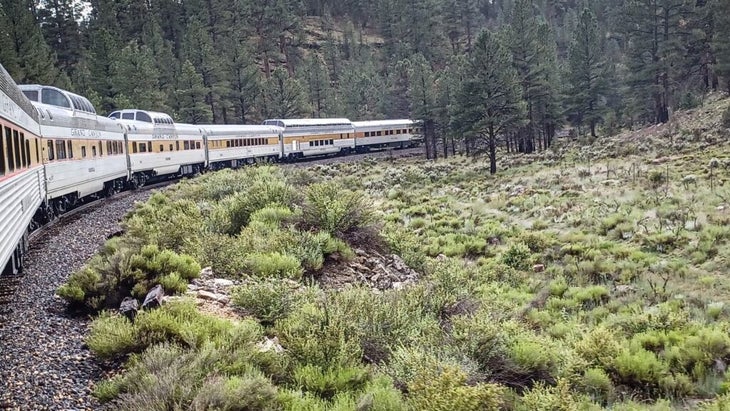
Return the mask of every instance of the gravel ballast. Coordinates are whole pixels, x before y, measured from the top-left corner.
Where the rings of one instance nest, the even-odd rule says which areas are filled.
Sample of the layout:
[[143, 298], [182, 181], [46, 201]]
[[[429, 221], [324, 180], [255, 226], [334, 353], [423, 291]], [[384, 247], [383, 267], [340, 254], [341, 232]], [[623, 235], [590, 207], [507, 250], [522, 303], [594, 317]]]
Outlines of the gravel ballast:
[[0, 410], [91, 410], [101, 408], [91, 393], [94, 382], [103, 378], [103, 372], [83, 342], [90, 318], [70, 315], [66, 312], [66, 303], [55, 295], [55, 290], [75, 271], [79, 270], [105, 241], [107, 237], [120, 230], [119, 221], [139, 201], [147, 201], [152, 191], [128, 192], [103, 202], [57, 223], [31, 244], [24, 272], [19, 278], [0, 278], [0, 282], [17, 283], [9, 305], [0, 310]]

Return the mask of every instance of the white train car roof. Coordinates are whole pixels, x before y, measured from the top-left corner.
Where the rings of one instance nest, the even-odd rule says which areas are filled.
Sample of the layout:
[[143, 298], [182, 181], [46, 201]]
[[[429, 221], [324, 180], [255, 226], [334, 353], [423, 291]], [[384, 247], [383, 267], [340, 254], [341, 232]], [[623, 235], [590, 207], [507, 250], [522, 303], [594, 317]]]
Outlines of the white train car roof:
[[36, 84], [18, 85], [18, 87], [28, 99], [34, 102], [56, 107], [64, 108], [88, 113], [92, 114], [96, 114], [96, 110], [88, 99], [79, 95], [56, 87]]
[[206, 125], [204, 128], [209, 138], [224, 137], [237, 137], [241, 138], [252, 137], [262, 137], [260, 136], [275, 137], [284, 130], [281, 127], [265, 125]]
[[134, 109], [125, 109], [121, 110], [117, 110], [109, 114], [108, 118], [127, 121], [137, 121], [155, 124], [167, 124], [172, 125], [174, 122], [171, 116], [165, 113], [146, 110]]
[[175, 123], [174, 128], [179, 138], [184, 140], [189, 139], [202, 139], [205, 132], [205, 125], [201, 125], [184, 123]]
[[384, 120], [362, 121], [356, 121], [352, 123], [356, 130], [376, 129], [389, 128], [394, 128], [406, 126], [412, 126], [416, 123], [412, 120], [408, 119], [398, 119], [394, 120]]
[[[82, 138], [86, 137], [93, 138], [102, 137], [98, 132], [120, 133], [122, 129], [118, 124], [102, 116], [98, 116], [95, 109], [89, 100], [82, 96], [56, 87], [35, 84], [18, 86], [23, 93], [31, 102], [36, 109], [41, 127], [57, 127], [71, 129], [72, 135]], [[105, 133], [104, 138], [110, 138]], [[90, 130], [95, 132], [88, 132]]]
[[37, 135], [40, 135], [39, 120], [39, 116], [36, 109], [26, 96], [21, 92], [12, 78], [2, 65], [0, 65], [0, 115], [33, 133]]

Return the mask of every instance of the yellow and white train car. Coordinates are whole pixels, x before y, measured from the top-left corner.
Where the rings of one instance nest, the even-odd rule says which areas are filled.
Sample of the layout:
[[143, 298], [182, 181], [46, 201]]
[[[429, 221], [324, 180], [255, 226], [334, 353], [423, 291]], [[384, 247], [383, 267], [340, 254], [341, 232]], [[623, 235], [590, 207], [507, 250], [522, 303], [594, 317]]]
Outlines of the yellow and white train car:
[[336, 119], [270, 119], [264, 121], [264, 125], [283, 128], [283, 144], [282, 157], [289, 159], [294, 159], [303, 157], [339, 153], [347, 154], [355, 149], [355, 131], [350, 120], [342, 118]]
[[357, 121], [352, 123], [355, 129], [356, 143], [356, 148], [358, 152], [363, 152], [371, 149], [391, 147], [403, 148], [411, 145], [417, 130], [416, 124], [412, 120], [406, 119], [398, 120]]
[[45, 179], [40, 150], [40, 127], [38, 123], [38, 113], [29, 100], [20, 92], [12, 79], [2, 66], [0, 66], [0, 274], [14, 274], [20, 271], [22, 264], [22, 257], [27, 247], [27, 235], [37, 211], [45, 199]]
[[204, 128], [208, 151], [208, 168], [215, 170], [227, 167], [238, 167], [248, 163], [252, 163], [260, 160], [273, 161], [278, 160], [281, 156], [283, 140], [281, 140], [283, 129], [273, 126], [249, 125], [209, 125]]
[[47, 197], [54, 213], [62, 213], [85, 197], [101, 193], [109, 195], [122, 189], [127, 179], [127, 162], [124, 149], [124, 135], [119, 124], [102, 116], [97, 116], [94, 107], [86, 98], [55, 87], [36, 85], [20, 85], [20, 89], [33, 103], [37, 109], [42, 137], [41, 146], [41, 157], [45, 166]]
[[126, 109], [113, 112], [108, 116], [123, 126], [128, 151], [130, 182], [133, 187], [140, 187], [150, 180], [161, 177], [193, 174], [201, 171], [205, 166], [205, 152], [203, 132], [202, 127], [186, 124], [174, 123], [171, 117], [164, 113], [133, 109]]

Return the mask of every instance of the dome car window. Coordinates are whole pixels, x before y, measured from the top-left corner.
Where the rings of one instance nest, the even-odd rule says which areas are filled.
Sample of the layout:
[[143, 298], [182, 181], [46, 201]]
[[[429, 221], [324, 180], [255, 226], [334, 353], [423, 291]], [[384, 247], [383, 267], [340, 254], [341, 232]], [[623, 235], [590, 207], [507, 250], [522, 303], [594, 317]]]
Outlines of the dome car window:
[[60, 92], [56, 90], [52, 89], [42, 89], [42, 103], [62, 107], [71, 108], [68, 99]]
[[38, 102], [38, 96], [39, 94], [37, 90], [22, 90], [23, 93], [29, 100]]
[[143, 112], [137, 112], [136, 115], [136, 120], [138, 121], [142, 121], [150, 123], [152, 123], [152, 121], [151, 117], [147, 114]]
[[122, 119], [129, 120], [134, 120], [134, 113], [123, 113], [122, 115]]

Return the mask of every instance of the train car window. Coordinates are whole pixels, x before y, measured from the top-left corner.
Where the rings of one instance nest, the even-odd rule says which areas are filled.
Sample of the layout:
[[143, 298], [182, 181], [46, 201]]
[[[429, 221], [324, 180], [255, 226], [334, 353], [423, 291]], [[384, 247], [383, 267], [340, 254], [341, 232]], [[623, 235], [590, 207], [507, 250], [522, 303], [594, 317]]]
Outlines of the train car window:
[[82, 146], [81, 149], [82, 158], [86, 158], [87, 157], [87, 153], [86, 146]]
[[141, 143], [139, 146], [139, 152], [142, 153], [148, 152], [147, 151], [147, 144], [145, 143]]
[[232, 141], [228, 140], [226, 142], [226, 148], [230, 148], [231, 146], [231, 142]]
[[153, 153], [152, 146], [152, 142], [147, 142], [147, 151], [151, 153], [152, 151]]
[[103, 145], [101, 141], [99, 141], [98, 144], [99, 152], [99, 156], [103, 156]]
[[0, 176], [5, 174], [5, 145], [1, 135], [0, 136]]
[[9, 172], [13, 172], [15, 168], [12, 151], [12, 133], [10, 127], [5, 127], [5, 135], [7, 159], [8, 163], [7, 164], [7, 168]]
[[122, 119], [129, 120], [134, 120], [134, 113], [122, 113]]
[[73, 146], [72, 141], [68, 141], [67, 144], [67, 154], [69, 159], [71, 159], [74, 157], [73, 152]]
[[382, 136], [382, 131], [377, 131], [377, 136]]
[[162, 144], [159, 145], [159, 150], [160, 152], [164, 152], [164, 145]]
[[56, 151], [56, 158], [59, 160], [65, 159], [66, 157], [65, 142], [61, 140], [57, 140], [55, 141]]
[[173, 148], [173, 144], [170, 144], [169, 147], [169, 151], [174, 151]]
[[120, 113], [118, 112], [114, 112], [109, 115], [109, 118], [118, 119], [120, 118]]
[[[39, 139], [35, 138], [35, 143], [36, 159], [36, 163], [40, 163], [40, 152], [38, 140]], [[2, 151], [1, 149], [0, 152]], [[1, 141], [1, 137], [0, 139]]]
[[183, 142], [183, 149], [185, 150], [189, 150], [190, 146], [188, 141], [187, 140]]
[[48, 140], [48, 144], [47, 142], [48, 148], [47, 147], [48, 153], [48, 159], [49, 161], [53, 161], [55, 158], [54, 140]]
[[113, 154], [112, 142], [111, 141], [107, 141], [106, 147], [107, 155], [109, 155]]
[[343, 139], [343, 134], [340, 134], [340, 137], [338, 138]]
[[332, 139], [330, 139], [329, 142], [330, 145], [333, 145], [334, 144], [334, 140]]
[[92, 148], [92, 156], [95, 157], [97, 156], [97, 149], [95, 145], [93, 145]]
[[22, 166], [21, 158], [20, 143], [19, 135], [17, 130], [13, 130], [12, 133], [13, 131], [14, 146], [13, 144], [15, 159], [15, 165], [17, 168], [21, 168]]
[[54, 89], [44, 88], [41, 95], [42, 103], [56, 106], [61, 107], [71, 108], [70, 102], [68, 100], [62, 93]]
[[22, 90], [23, 93], [29, 100], [37, 102], [38, 100], [38, 94], [39, 94], [37, 90]]
[[137, 112], [136, 115], [136, 120], [145, 122], [152, 123], [152, 119], [151, 118], [147, 113], [141, 112]]
[[176, 152], [177, 151], [180, 151], [180, 145], [179, 141], [176, 141], [175, 144], [176, 149], [175, 147]]
[[132, 149], [133, 153], [137, 153], [138, 151], [137, 142], [132, 142]]
[[19, 141], [20, 143], [21, 159], [22, 167], [27, 169], [28, 165], [26, 147], [26, 143], [24, 135], [25, 134], [21, 132]]
[[[26, 162], [29, 168], [30, 167], [32, 166], [30, 151], [30, 140], [25, 140], [26, 161]], [[22, 137], [22, 132], [21, 135]]]
[[196, 149], [201, 149], [201, 142], [196, 142]]

